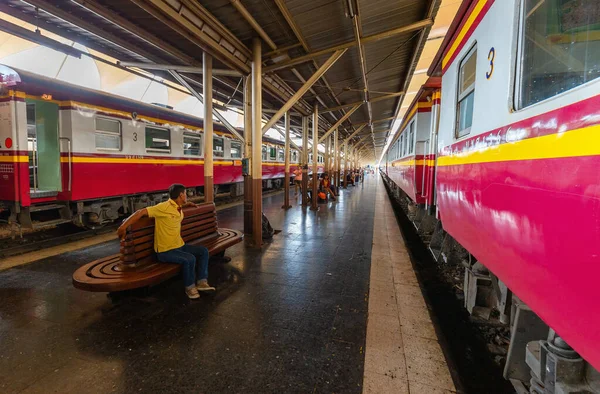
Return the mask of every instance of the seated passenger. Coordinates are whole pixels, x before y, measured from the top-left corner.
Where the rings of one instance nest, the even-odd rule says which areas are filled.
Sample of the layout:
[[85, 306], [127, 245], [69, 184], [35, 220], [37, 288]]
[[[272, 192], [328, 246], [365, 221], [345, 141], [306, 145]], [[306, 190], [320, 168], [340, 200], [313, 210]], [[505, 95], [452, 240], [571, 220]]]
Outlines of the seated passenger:
[[325, 193], [329, 193], [334, 201], [336, 200], [335, 195], [331, 189], [331, 182], [330, 182], [328, 174], [324, 174], [324, 175], [321, 181], [321, 188]]
[[147, 216], [155, 219], [154, 251], [159, 262], [181, 264], [186, 295], [191, 299], [196, 299], [200, 297], [198, 291], [207, 292], [216, 290], [207, 283], [209, 254], [208, 249], [200, 245], [186, 245], [181, 236], [181, 224], [184, 217], [182, 207], [196, 207], [196, 204], [187, 201], [185, 185], [174, 184], [169, 187], [169, 200], [151, 207], [141, 209], [137, 211], [123, 222], [117, 231], [119, 238], [124, 239], [127, 227], [135, 223], [142, 218]]

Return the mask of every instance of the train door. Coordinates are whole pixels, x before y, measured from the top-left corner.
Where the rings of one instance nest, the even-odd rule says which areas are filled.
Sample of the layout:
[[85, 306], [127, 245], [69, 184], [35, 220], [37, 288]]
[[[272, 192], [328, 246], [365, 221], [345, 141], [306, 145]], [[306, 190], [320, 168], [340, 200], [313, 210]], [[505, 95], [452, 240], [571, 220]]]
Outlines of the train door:
[[26, 99], [27, 117], [27, 128], [30, 182], [30, 194], [32, 198], [50, 197], [55, 195], [62, 190], [60, 162], [59, 125], [59, 108], [57, 104], [39, 100]]

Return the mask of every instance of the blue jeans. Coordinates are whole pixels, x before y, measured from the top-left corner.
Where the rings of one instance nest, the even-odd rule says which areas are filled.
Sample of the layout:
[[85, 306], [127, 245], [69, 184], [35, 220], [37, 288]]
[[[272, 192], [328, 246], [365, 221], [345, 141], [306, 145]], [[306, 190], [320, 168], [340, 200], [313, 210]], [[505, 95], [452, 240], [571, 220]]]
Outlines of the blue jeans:
[[165, 252], [157, 253], [157, 257], [160, 262], [167, 263], [176, 263], [182, 265], [182, 271], [184, 282], [186, 288], [194, 285], [196, 280], [208, 279], [208, 269], [209, 253], [208, 249], [200, 245], [187, 245], [187, 244], [179, 248], [170, 250]]

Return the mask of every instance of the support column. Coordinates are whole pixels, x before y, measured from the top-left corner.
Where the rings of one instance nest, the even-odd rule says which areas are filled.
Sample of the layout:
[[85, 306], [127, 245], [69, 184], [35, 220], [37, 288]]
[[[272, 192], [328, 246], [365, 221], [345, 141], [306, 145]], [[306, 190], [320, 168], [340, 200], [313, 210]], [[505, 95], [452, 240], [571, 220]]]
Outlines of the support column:
[[262, 126], [261, 122], [262, 118], [262, 65], [261, 42], [259, 38], [254, 38], [253, 43], [252, 80], [252, 191], [253, 229], [254, 246], [257, 248], [262, 248], [262, 154], [261, 150], [262, 144]]
[[[244, 157], [248, 158], [251, 164], [252, 160], [252, 107], [252, 80], [250, 76], [246, 76], [244, 79], [244, 132]], [[250, 163], [249, 174], [244, 176], [244, 234], [252, 234], [252, 224], [253, 220], [252, 207], [252, 169]]]
[[203, 86], [204, 108], [204, 191], [205, 203], [214, 202], [213, 152], [213, 128], [212, 73], [212, 56], [203, 51]]
[[334, 132], [334, 146], [333, 150], [334, 156], [333, 171], [335, 174], [333, 182], [334, 182], [335, 186], [338, 190], [338, 195], [339, 193], [339, 189], [340, 185], [339, 180], [339, 153], [338, 148], [339, 150], [338, 141], [338, 130], [337, 128]]
[[290, 114], [288, 110], [285, 115], [285, 141], [284, 156], [285, 166], [284, 189], [284, 203], [282, 207], [283, 209], [287, 209], [291, 208], [289, 199], [290, 189]]
[[318, 210], [318, 198], [317, 194], [318, 184], [318, 106], [316, 103], [314, 107], [313, 118], [313, 133], [312, 137], [313, 141], [313, 172], [312, 193], [311, 210], [315, 211]]
[[307, 206], [308, 202], [308, 157], [309, 153], [308, 148], [308, 130], [309, 116], [302, 116], [302, 157], [301, 161], [302, 169], [302, 193], [301, 191], [302, 206]]
[[347, 187], [348, 166], [348, 161], [349, 163], [348, 156], [349, 152], [348, 151], [348, 146], [349, 142], [347, 140], [344, 144], [344, 164], [343, 181], [344, 189], [348, 188]]
[[324, 173], [329, 173], [329, 169], [330, 149], [330, 139], [328, 138], [326, 138], [325, 143], [324, 162]]

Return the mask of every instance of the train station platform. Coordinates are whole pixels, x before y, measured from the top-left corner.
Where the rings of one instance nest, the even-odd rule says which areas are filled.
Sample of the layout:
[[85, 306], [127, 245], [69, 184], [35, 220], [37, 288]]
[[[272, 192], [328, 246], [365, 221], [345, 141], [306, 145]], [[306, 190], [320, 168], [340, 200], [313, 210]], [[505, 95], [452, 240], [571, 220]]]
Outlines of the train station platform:
[[[159, 392], [164, 393], [381, 393], [446, 394], [456, 391], [434, 328], [380, 175], [368, 175], [363, 183], [342, 191], [338, 202], [321, 205], [316, 213], [295, 204], [289, 211], [281, 210], [282, 195], [264, 198], [264, 210], [274, 228], [282, 231], [259, 252], [239, 244], [228, 250], [231, 263], [211, 266], [209, 281], [217, 287], [217, 293], [192, 303], [186, 297], [179, 277], [150, 289], [111, 295], [79, 291], [71, 285], [71, 274], [84, 263], [118, 252], [118, 240], [68, 252], [0, 272], [0, 393], [76, 392], [97, 393]], [[237, 229], [243, 228], [243, 205], [218, 212], [219, 226]]]

